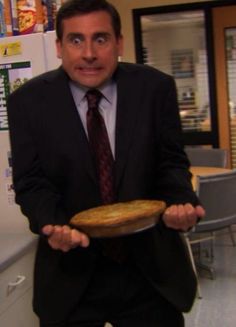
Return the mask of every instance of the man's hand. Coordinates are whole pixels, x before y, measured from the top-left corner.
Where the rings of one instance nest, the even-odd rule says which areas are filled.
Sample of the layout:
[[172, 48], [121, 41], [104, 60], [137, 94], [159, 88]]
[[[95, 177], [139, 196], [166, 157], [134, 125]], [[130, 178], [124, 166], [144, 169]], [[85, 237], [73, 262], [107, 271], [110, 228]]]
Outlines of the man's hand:
[[186, 231], [197, 223], [199, 217], [201, 220], [205, 215], [205, 211], [202, 206], [198, 205], [199, 206], [194, 207], [189, 203], [183, 205], [182, 204], [178, 205], [172, 205], [166, 209], [163, 215], [163, 220], [166, 226], [177, 230]]
[[78, 247], [76, 246], [87, 247], [89, 244], [89, 239], [87, 235], [75, 229], [73, 229], [66, 225], [62, 226], [56, 225], [45, 225], [42, 229], [42, 233], [47, 236], [48, 236], [48, 242], [51, 247], [56, 250], [62, 250], [63, 252], [67, 252], [71, 249]]

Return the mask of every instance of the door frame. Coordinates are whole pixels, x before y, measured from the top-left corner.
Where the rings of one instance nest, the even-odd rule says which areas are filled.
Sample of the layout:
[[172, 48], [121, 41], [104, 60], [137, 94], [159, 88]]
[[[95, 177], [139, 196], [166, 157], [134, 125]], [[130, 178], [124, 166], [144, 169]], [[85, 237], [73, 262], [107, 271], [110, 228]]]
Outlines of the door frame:
[[228, 162], [231, 167], [231, 135], [230, 119], [228, 86], [227, 67], [226, 63], [227, 61], [225, 43], [225, 35], [224, 33], [226, 28], [236, 27], [236, 5], [235, 3], [232, 7], [225, 6], [213, 8], [213, 20], [214, 42], [215, 61], [216, 71], [215, 69], [216, 77], [216, 89], [217, 101], [218, 117], [219, 139], [219, 146], [228, 150], [229, 155]]
[[134, 31], [136, 61], [137, 63], [144, 64], [142, 49], [143, 49], [142, 40], [141, 17], [144, 15], [149, 15], [182, 11], [203, 10], [205, 15], [206, 45], [208, 57], [209, 87], [209, 96], [211, 112], [211, 131], [207, 132], [191, 132], [183, 133], [184, 141], [186, 145], [210, 145], [213, 147], [220, 147], [230, 149], [229, 144], [229, 137], [222, 136], [226, 131], [227, 125], [224, 118], [222, 125], [222, 114], [219, 109], [221, 106], [220, 97], [218, 93], [222, 86], [220, 86], [221, 80], [221, 74], [218, 69], [219, 59], [220, 57], [217, 53], [218, 44], [216, 42], [216, 34], [214, 30], [216, 25], [215, 20], [214, 10], [218, 8], [219, 11], [222, 7], [226, 8], [229, 6], [235, 6], [235, 0], [227, 0], [223, 1], [208, 1], [199, 3], [199, 2], [187, 4], [172, 5], [140, 8], [132, 10]]

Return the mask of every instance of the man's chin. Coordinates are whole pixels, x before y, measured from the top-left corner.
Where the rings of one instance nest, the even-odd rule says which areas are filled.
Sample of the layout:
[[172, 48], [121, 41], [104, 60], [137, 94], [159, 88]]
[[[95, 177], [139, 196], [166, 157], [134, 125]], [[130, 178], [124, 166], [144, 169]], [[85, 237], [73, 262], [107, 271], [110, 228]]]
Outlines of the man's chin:
[[107, 80], [101, 79], [97, 79], [87, 78], [85, 79], [77, 78], [73, 80], [83, 87], [88, 88], [98, 88], [102, 86], [106, 81]]

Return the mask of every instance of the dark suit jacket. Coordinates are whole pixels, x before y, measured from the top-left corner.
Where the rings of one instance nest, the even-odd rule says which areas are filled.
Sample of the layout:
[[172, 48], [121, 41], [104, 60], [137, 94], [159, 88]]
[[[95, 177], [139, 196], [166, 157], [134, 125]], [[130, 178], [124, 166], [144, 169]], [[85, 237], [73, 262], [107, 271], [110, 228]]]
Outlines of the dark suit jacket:
[[[68, 85], [68, 76], [60, 69], [46, 73], [33, 79], [9, 96], [8, 107], [11, 140], [13, 159], [14, 183], [16, 194], [16, 201], [21, 207], [23, 213], [28, 217], [31, 230], [37, 234], [45, 224], [67, 224], [71, 216], [80, 211], [101, 204], [94, 166], [87, 139]], [[117, 106], [115, 172], [117, 201], [125, 201], [135, 199], [164, 199], [168, 204], [190, 202], [197, 205], [198, 201], [192, 189], [188, 169], [189, 163], [182, 149], [181, 129], [177, 105], [175, 85], [172, 78], [150, 67], [138, 65], [120, 63], [114, 77], [117, 83], [118, 99]], [[130, 250], [138, 265], [157, 290], [179, 309], [185, 311], [190, 309], [194, 299], [196, 288], [196, 280], [183, 242], [178, 232], [167, 228], [162, 223], [157, 226], [144, 232], [128, 237]], [[35, 311], [43, 318], [53, 320], [65, 316], [84, 291], [91, 275], [97, 258], [94, 242], [87, 248], [78, 248], [65, 253], [51, 249], [44, 238], [40, 237], [35, 266], [35, 281], [34, 304]]]

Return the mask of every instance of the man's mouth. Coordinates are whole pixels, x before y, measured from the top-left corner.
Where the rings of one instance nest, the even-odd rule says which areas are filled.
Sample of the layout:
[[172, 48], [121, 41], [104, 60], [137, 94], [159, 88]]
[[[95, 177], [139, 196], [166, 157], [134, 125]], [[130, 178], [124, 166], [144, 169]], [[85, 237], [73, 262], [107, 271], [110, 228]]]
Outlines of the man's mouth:
[[81, 66], [77, 68], [79, 69], [79, 71], [83, 72], [81, 73], [90, 74], [96, 74], [103, 68], [99, 67], [90, 67], [84, 66], [86, 67]]

